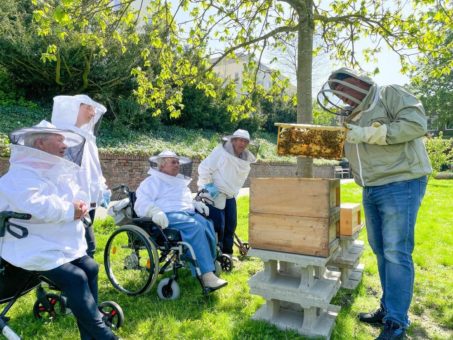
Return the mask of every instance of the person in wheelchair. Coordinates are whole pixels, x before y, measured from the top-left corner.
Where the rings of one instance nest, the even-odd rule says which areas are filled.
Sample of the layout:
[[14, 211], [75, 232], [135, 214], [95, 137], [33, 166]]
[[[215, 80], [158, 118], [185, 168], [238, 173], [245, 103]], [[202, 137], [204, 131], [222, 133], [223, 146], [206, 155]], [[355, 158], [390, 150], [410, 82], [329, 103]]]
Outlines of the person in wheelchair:
[[0, 255], [3, 260], [14, 266], [42, 275], [54, 283], [67, 296], [67, 304], [76, 317], [81, 339], [117, 339], [115, 335], [103, 320], [97, 304], [98, 294], [98, 264], [86, 254], [87, 246], [84, 235], [84, 226], [82, 220], [87, 213], [86, 194], [80, 190], [75, 178], [80, 168], [81, 156], [75, 162], [64, 159], [70, 148], [72, 155], [82, 153], [85, 141], [84, 137], [70, 131], [44, 127], [34, 127], [17, 130], [10, 135], [11, 144], [10, 169], [0, 180], [0, 211], [13, 211], [32, 215], [29, 221], [18, 220], [17, 224], [28, 230], [26, 237], [18, 238], [10, 232], [5, 234], [1, 241]]
[[237, 226], [237, 211], [236, 198], [246, 179], [251, 169], [250, 164], [256, 162], [256, 157], [248, 149], [250, 142], [250, 135], [248, 131], [242, 129], [238, 129], [231, 135], [224, 138], [223, 143], [217, 146], [200, 164], [198, 168], [198, 187], [200, 191], [206, 191], [212, 204], [208, 205], [210, 212], [210, 218], [213, 220], [215, 229], [219, 236], [222, 253], [231, 259], [233, 255], [233, 248], [235, 231]]
[[151, 167], [148, 173], [150, 175], [139, 186], [136, 192], [136, 198], [134, 209], [138, 216], [152, 218], [153, 222], [164, 228], [170, 227], [180, 231], [182, 239], [192, 246], [202, 274], [203, 285], [213, 291], [227, 285], [227, 281], [220, 279], [214, 274], [216, 254], [216, 238], [212, 223], [200, 214], [209, 215], [209, 210], [203, 202], [193, 200], [191, 192], [188, 186], [191, 179], [178, 173], [182, 164], [190, 162], [187, 158], [178, 156], [173, 151], [164, 151], [149, 160], [157, 164], [157, 169]]

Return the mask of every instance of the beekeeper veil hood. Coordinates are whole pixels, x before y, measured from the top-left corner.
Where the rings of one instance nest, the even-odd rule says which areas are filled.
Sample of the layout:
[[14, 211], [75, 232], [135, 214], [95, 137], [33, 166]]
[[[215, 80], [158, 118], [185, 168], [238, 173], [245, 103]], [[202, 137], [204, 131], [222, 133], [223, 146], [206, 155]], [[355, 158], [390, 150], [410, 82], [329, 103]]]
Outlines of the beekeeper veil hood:
[[94, 117], [86, 124], [79, 127], [84, 132], [94, 136], [96, 133], [100, 124], [101, 119], [106, 110], [105, 106], [93, 100], [88, 95], [76, 95], [72, 96], [60, 95], [55, 97], [52, 112], [52, 118], [51, 120], [54, 125], [60, 127], [67, 129], [72, 129], [76, 124], [81, 104], [90, 105], [95, 111]]
[[187, 157], [177, 155], [175, 152], [169, 150], [165, 150], [156, 155], [149, 157], [149, 162], [151, 169], [159, 170], [159, 166], [163, 163], [166, 158], [173, 158], [178, 159], [180, 166], [179, 173], [185, 177], [190, 178], [192, 173], [192, 160]]
[[[85, 138], [78, 134], [67, 130], [57, 129], [47, 122], [44, 122], [47, 124], [40, 123], [39, 125], [28, 128], [23, 128], [12, 132], [9, 136], [12, 146], [19, 146], [37, 149], [35, 145], [38, 139], [45, 139], [52, 135], [58, 135], [63, 137], [63, 142], [66, 148], [61, 148], [57, 151], [65, 152], [62, 157], [71, 162], [80, 166], [82, 161]], [[48, 154], [54, 157], [59, 157], [55, 154], [49, 153]], [[41, 153], [47, 153], [46, 151], [40, 150]]]
[[348, 78], [355, 78], [371, 86], [375, 85], [372, 79], [365, 75], [361, 74], [354, 70], [344, 67], [335, 71], [331, 74], [326, 82], [322, 87], [317, 96], [318, 103], [322, 108], [330, 113], [338, 115], [347, 116], [363, 101], [350, 94], [350, 90], [363, 94], [365, 98], [371, 88], [365, 89], [345, 81]]

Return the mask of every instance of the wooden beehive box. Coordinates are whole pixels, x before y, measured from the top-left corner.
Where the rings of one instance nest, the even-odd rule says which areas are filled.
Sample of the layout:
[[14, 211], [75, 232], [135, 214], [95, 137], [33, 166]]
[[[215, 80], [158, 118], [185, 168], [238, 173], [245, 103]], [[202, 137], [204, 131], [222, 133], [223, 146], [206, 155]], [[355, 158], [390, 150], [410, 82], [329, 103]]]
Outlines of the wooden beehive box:
[[340, 214], [340, 181], [333, 179], [312, 179], [292, 177], [290, 178], [252, 178], [250, 190], [249, 241], [251, 247], [261, 249], [291, 253], [327, 257], [338, 247], [338, 241], [336, 237]]
[[342, 127], [301, 124], [276, 123], [278, 130], [277, 151], [278, 155], [287, 155], [302, 156], [314, 158], [339, 159], [343, 157], [343, 148], [346, 135], [346, 128]]
[[362, 226], [361, 217], [361, 208], [360, 204], [354, 203], [342, 203], [340, 206], [340, 221], [339, 228], [337, 231], [337, 236], [351, 236], [355, 234]]

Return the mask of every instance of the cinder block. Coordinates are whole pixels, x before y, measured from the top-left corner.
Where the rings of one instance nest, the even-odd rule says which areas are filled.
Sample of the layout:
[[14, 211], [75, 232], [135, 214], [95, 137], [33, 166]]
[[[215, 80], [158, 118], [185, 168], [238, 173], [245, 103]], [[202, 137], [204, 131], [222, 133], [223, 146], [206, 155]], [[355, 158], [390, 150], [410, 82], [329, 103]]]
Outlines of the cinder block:
[[256, 320], [265, 320], [284, 330], [291, 329], [296, 331], [305, 336], [330, 338], [336, 317], [341, 307], [331, 305], [330, 302], [340, 287], [340, 275], [326, 275], [326, 265], [335, 255], [331, 255], [327, 258], [256, 249], [251, 249], [248, 254], [261, 258], [264, 262], [264, 270], [256, 274], [249, 279], [250, 293], [262, 296], [266, 299], [266, 304], [259, 308], [252, 318]]
[[336, 271], [340, 272], [341, 286], [342, 288], [351, 289], [355, 289], [361, 281], [363, 272], [363, 264], [359, 264], [360, 258], [363, 252], [364, 246], [363, 241], [348, 239], [340, 239], [341, 246], [337, 256], [331, 260], [331, 261], [328, 265], [328, 269], [332, 271]]
[[331, 299], [336, 295], [340, 286], [340, 282], [339, 278], [325, 279], [327, 278], [314, 278], [311, 284], [307, 285], [308, 280], [303, 279], [306, 273], [302, 272], [302, 277], [295, 277], [278, 274], [271, 278], [263, 272], [259, 272], [249, 279], [250, 293], [264, 297], [267, 300], [278, 300], [297, 303], [304, 308], [316, 307], [327, 308], [330, 304]]
[[291, 329], [297, 331], [299, 334], [310, 337], [322, 337], [330, 340], [330, 338], [340, 307], [332, 305], [325, 309], [315, 307], [309, 308], [301, 308], [296, 304], [283, 303], [277, 300], [267, 300], [265, 304], [257, 310], [252, 319], [257, 320], [264, 320], [283, 330]]
[[342, 276], [342, 288], [344, 288], [354, 290], [359, 284], [361, 280], [363, 275], [364, 266], [363, 264], [359, 264], [353, 269], [351, 269], [343, 268], [341, 278]]
[[331, 261], [330, 265], [347, 266], [351, 268], [357, 263], [360, 258], [362, 254], [364, 249], [364, 245], [363, 241], [357, 240], [353, 241], [345, 240], [340, 240], [340, 244], [343, 243], [343, 247], [340, 247], [340, 251], [336, 257]]

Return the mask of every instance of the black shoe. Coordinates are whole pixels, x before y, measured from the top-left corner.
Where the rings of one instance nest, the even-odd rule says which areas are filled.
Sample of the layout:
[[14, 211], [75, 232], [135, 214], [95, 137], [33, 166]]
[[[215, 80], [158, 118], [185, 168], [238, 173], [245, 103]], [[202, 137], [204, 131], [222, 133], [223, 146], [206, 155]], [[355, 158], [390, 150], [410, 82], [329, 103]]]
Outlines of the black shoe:
[[384, 328], [380, 335], [375, 339], [378, 340], [395, 340], [404, 339], [405, 335], [405, 329], [400, 325], [388, 319], [385, 323]]
[[382, 305], [381, 305], [379, 309], [371, 313], [360, 313], [358, 316], [359, 321], [373, 325], [377, 325], [380, 326], [384, 323], [383, 320], [386, 314], [386, 312]]

